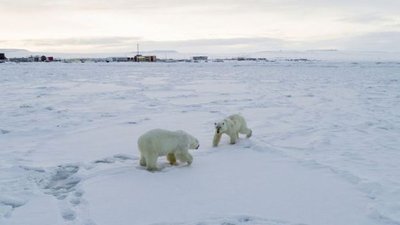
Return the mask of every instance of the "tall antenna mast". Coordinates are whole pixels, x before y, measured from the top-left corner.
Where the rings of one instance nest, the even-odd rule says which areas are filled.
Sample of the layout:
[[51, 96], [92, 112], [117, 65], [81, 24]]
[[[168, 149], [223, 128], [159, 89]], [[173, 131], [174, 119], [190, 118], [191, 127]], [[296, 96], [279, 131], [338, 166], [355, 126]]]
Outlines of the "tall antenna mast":
[[139, 43], [137, 43], [137, 54], [139, 57]]

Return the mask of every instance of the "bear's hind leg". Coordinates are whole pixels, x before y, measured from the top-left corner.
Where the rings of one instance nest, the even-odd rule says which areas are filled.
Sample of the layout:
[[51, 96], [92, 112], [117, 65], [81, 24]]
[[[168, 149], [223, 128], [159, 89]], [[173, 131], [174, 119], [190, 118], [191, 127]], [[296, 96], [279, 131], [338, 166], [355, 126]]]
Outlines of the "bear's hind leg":
[[249, 129], [249, 133], [245, 136], [248, 138], [250, 138], [252, 135], [252, 131], [253, 130]]
[[146, 164], [147, 170], [152, 171], [154, 171], [158, 170], [157, 165], [157, 156], [155, 155], [148, 155], [146, 158], [145, 156], [146, 160]]
[[244, 127], [239, 131], [241, 134], [245, 134], [247, 138], [250, 138], [252, 135], [252, 130], [246, 127]]
[[170, 165], [177, 165], [177, 161], [174, 153], [171, 153], [167, 154], [167, 160], [169, 161]]

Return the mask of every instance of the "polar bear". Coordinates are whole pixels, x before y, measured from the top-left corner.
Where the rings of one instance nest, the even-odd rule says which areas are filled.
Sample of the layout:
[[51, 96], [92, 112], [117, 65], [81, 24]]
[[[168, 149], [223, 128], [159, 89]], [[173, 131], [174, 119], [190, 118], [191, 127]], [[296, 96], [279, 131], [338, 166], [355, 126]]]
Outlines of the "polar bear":
[[242, 116], [238, 114], [234, 114], [217, 123], [213, 124], [215, 125], [215, 134], [213, 140], [213, 147], [215, 147], [219, 144], [221, 137], [223, 133], [227, 134], [230, 138], [230, 144], [235, 144], [237, 140], [239, 137], [239, 133], [244, 134], [246, 134], [246, 138], [250, 138], [252, 134], [252, 130], [248, 128], [245, 120]]
[[182, 162], [186, 162], [190, 165], [193, 161], [193, 157], [189, 154], [188, 149], [199, 149], [199, 141], [194, 137], [186, 132], [181, 130], [177, 131], [172, 131], [160, 129], [153, 129], [140, 136], [138, 140], [138, 146], [140, 153], [140, 165], [145, 166], [147, 170], [152, 171], [157, 170], [157, 158], [160, 156], [166, 156], [171, 165], [176, 164], [176, 159]]

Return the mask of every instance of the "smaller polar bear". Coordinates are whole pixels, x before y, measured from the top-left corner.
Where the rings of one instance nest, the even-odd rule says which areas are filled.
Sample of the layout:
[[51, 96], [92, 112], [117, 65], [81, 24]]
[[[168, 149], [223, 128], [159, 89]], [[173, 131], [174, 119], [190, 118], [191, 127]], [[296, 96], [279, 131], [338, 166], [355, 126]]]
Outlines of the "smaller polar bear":
[[217, 123], [215, 123], [215, 133], [213, 141], [213, 147], [219, 146], [218, 145], [220, 141], [220, 140], [223, 133], [227, 134], [230, 138], [230, 144], [234, 144], [236, 143], [238, 138], [239, 138], [239, 133], [243, 134], [247, 134], [246, 135], [247, 138], [251, 137], [252, 133], [252, 130], [248, 128], [245, 120], [242, 116], [238, 114], [234, 114]]
[[147, 170], [152, 171], [157, 170], [157, 158], [160, 156], [166, 156], [171, 165], [176, 164], [176, 159], [182, 162], [186, 162], [190, 165], [193, 161], [193, 157], [189, 154], [188, 149], [199, 149], [199, 142], [196, 138], [189, 134], [184, 131], [171, 131], [160, 129], [153, 129], [140, 136], [138, 140], [138, 146], [140, 153], [140, 165], [145, 166]]

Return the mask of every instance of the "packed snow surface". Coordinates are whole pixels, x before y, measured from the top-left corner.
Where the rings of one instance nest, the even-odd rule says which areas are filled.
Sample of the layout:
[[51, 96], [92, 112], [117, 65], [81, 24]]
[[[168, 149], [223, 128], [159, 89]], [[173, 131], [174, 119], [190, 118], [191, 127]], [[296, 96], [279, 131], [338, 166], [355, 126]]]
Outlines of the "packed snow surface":
[[[173, 63], [101, 63], [67, 64], [62, 63], [0, 64], [0, 224], [15, 225], [111, 225], [153, 224], [164, 225], [178, 224], [183, 225], [259, 225], [400, 225], [400, 64], [395, 62], [282, 61], [271, 62]], [[140, 135], [153, 128], [187, 131], [200, 140], [200, 149], [191, 151], [194, 158], [193, 165], [170, 166], [164, 156], [158, 159], [160, 171], [151, 173], [139, 166], [137, 140]], [[215, 122], [233, 113], [242, 113], [254, 134], [249, 140], [242, 136], [237, 144], [230, 146], [228, 137], [224, 135], [218, 148], [211, 147]]]

